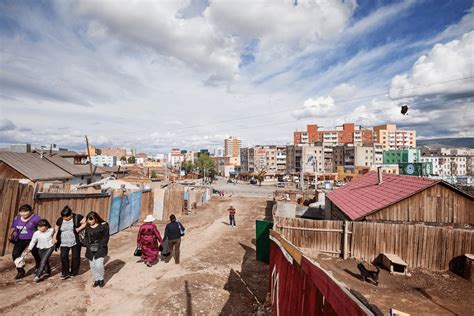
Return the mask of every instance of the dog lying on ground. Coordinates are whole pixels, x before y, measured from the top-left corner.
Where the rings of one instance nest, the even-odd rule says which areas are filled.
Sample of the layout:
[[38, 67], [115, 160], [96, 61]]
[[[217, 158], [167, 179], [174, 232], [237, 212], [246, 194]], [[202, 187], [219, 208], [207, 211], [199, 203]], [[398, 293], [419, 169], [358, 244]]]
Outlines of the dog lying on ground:
[[368, 270], [362, 262], [360, 262], [357, 266], [360, 272], [362, 280], [365, 282], [366, 282], [368, 278], [372, 279], [376, 286], [378, 286], [378, 278], [380, 270], [376, 265], [376, 269], [378, 270], [374, 271]]

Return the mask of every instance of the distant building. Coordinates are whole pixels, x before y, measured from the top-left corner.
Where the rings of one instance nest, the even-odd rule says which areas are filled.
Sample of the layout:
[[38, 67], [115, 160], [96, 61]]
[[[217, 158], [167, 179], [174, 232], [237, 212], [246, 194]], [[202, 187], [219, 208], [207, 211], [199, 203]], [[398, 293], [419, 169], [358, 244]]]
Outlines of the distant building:
[[168, 155], [168, 163], [171, 167], [178, 168], [180, 167], [182, 162], [184, 161], [184, 157], [180, 150], [181, 149], [175, 148], [171, 150], [171, 151]]
[[383, 150], [391, 150], [411, 148], [416, 148], [416, 130], [401, 130], [397, 129], [396, 125], [392, 124], [386, 124], [382, 125], [373, 127], [374, 135], [374, 142], [378, 143], [383, 145]]
[[22, 153], [30, 153], [31, 151], [31, 144], [25, 143], [27, 144], [14, 144], [10, 146], [10, 150], [11, 152]]
[[419, 158], [421, 162], [431, 163], [432, 167], [432, 174], [434, 175], [443, 177], [444, 176], [463, 176], [468, 175], [468, 163], [472, 163], [472, 160], [469, 160], [469, 157], [461, 156], [423, 156]]
[[370, 143], [358, 143], [356, 144], [348, 144], [335, 146], [333, 149], [333, 153], [334, 171], [336, 171], [338, 167], [342, 166], [347, 168], [348, 167], [365, 167], [369, 170], [372, 166], [383, 165], [383, 154], [382, 145], [378, 144]]
[[383, 163], [386, 164], [413, 163], [421, 162], [420, 161], [420, 150], [418, 149], [403, 149], [399, 150], [385, 150], [383, 153]]
[[229, 157], [238, 157], [239, 161], [239, 166], [240, 164], [240, 148], [242, 148], [242, 140], [235, 136], [230, 136], [229, 138], [225, 139], [224, 140], [224, 156]]
[[117, 158], [116, 156], [100, 155], [94, 155], [96, 156], [91, 156], [91, 161], [93, 165], [100, 166], [100, 167], [103, 166], [112, 167], [117, 165]]
[[373, 141], [372, 130], [360, 126], [353, 123], [345, 123], [341, 126], [336, 126], [335, 129], [324, 129], [315, 124], [309, 124], [306, 131], [294, 131], [293, 143], [296, 145], [299, 144], [306, 144], [323, 143], [333, 145], [352, 143], [370, 143]]
[[101, 149], [90, 146], [87, 148], [86, 149], [86, 154], [90, 154], [92, 156], [101, 155], [102, 152]]
[[225, 152], [224, 148], [216, 148], [214, 151], [214, 157], [223, 157], [225, 156]]
[[[127, 150], [122, 148], [101, 148], [101, 153], [99, 154], [110, 156], [115, 156], [119, 159], [122, 157], [126, 157], [127, 155]], [[91, 154], [92, 156], [92, 153]]]

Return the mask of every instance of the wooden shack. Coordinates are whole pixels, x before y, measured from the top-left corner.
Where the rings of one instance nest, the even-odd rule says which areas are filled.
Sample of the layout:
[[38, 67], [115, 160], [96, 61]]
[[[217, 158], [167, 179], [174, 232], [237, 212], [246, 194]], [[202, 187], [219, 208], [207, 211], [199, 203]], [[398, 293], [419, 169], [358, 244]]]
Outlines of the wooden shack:
[[326, 195], [326, 212], [330, 212], [332, 219], [360, 221], [421, 222], [429, 223], [474, 225], [474, 198], [466, 193], [444, 181], [420, 177], [390, 174], [379, 175], [375, 171], [362, 176], [350, 183]]

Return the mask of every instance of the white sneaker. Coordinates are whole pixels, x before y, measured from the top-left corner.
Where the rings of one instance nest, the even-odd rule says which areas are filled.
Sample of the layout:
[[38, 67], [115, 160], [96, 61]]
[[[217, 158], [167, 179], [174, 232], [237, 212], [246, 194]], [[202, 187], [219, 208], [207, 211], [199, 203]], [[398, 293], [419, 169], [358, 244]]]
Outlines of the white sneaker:
[[35, 276], [33, 280], [36, 284], [37, 283], [40, 281], [40, 277], [36, 276]]

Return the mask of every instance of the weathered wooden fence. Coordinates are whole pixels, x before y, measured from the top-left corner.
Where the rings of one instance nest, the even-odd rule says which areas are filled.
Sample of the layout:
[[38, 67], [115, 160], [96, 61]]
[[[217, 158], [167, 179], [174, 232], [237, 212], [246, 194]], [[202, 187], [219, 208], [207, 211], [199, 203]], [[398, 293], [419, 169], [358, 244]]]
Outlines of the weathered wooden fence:
[[469, 253], [474, 253], [474, 230], [428, 226], [421, 224], [389, 223], [357, 222], [327, 221], [319, 221], [276, 217], [274, 229], [297, 246], [303, 248], [310, 248], [320, 252], [335, 256], [343, 256], [346, 249], [346, 255], [357, 259], [374, 260], [380, 253], [390, 253], [398, 255], [412, 268], [421, 267], [433, 270], [447, 270], [451, 261], [457, 257]]
[[[63, 207], [67, 205], [76, 213], [84, 215], [91, 211], [95, 211], [106, 220], [110, 220], [109, 216], [113, 194], [107, 193], [67, 193], [66, 191], [56, 192], [37, 193], [38, 186], [22, 184], [15, 180], [0, 179], [0, 256], [10, 253], [12, 249], [12, 245], [8, 242], [10, 226], [17, 213], [18, 209], [22, 204], [27, 203], [33, 206], [36, 213], [54, 225]], [[141, 193], [142, 200], [140, 210], [137, 211], [143, 216], [153, 210], [153, 199], [152, 192], [146, 190]]]

